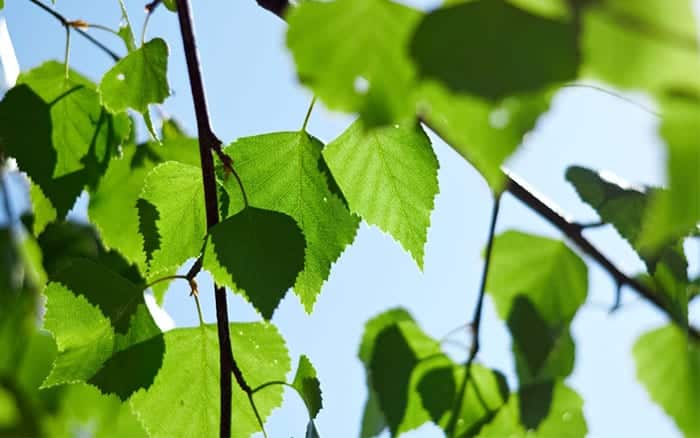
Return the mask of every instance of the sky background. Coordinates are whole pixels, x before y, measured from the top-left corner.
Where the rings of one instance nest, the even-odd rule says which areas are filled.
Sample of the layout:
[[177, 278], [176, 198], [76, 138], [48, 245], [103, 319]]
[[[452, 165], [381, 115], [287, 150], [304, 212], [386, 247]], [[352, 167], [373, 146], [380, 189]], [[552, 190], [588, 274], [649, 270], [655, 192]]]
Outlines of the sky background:
[[[364, 369], [356, 355], [366, 320], [389, 308], [400, 306], [409, 310], [427, 333], [438, 339], [471, 318], [482, 270], [481, 251], [486, 241], [492, 200], [488, 188], [476, 171], [450, 148], [431, 134], [440, 164], [440, 192], [435, 201], [422, 273], [401, 246], [375, 227], [362, 224], [356, 238], [334, 266], [311, 315], [306, 315], [295, 294], [289, 293], [272, 318], [286, 339], [295, 369], [299, 354], [308, 354], [317, 370], [322, 384], [324, 408], [316, 420], [322, 436], [357, 437], [366, 394]], [[300, 129], [311, 95], [297, 81], [292, 60], [284, 45], [285, 24], [249, 0], [212, 0], [194, 3], [195, 26], [214, 130], [226, 144], [241, 136]], [[596, 220], [595, 213], [581, 202], [563, 175], [569, 165], [576, 164], [610, 172], [636, 184], [663, 184], [664, 147], [656, 133], [657, 118], [636, 106], [592, 89], [570, 88], [559, 93], [508, 167], [577, 222]], [[666, 319], [629, 289], [623, 292], [623, 308], [611, 316], [608, 311], [614, 300], [614, 280], [594, 263], [589, 263], [589, 296], [573, 323], [577, 365], [568, 382], [582, 396], [590, 437], [680, 437], [674, 423], [653, 403], [637, 380], [631, 350], [638, 335], [665, 324]], [[7, 0], [3, 12], [23, 72], [47, 60], [63, 58], [64, 31], [57, 21], [26, 0]], [[163, 107], [195, 135], [194, 116], [176, 15], [161, 8], [151, 19], [148, 36], [161, 36], [170, 44], [169, 79], [173, 94]], [[505, 373], [512, 389], [516, 384], [509, 335], [487, 298], [481, 331], [483, 344], [477, 361]], [[118, 28], [120, 15], [117, 0], [58, 0], [56, 8], [69, 18]], [[515, 229], [560, 238], [560, 233], [509, 195], [504, 195], [497, 230]], [[303, 437], [307, 414], [302, 402], [288, 390], [284, 405], [272, 414], [266, 427], [271, 437]], [[643, 270], [642, 262], [610, 226], [586, 231], [586, 235], [628, 274]], [[111, 65], [110, 59], [75, 33], [72, 40], [71, 67], [97, 81]], [[351, 116], [329, 112], [318, 104], [307, 130], [325, 142], [331, 141], [353, 121]], [[179, 327], [197, 325], [197, 315], [187, 289], [178, 283], [167, 295], [164, 307]], [[211, 281], [204, 273], [198, 278], [206, 322], [216, 321]], [[250, 321], [259, 319], [251, 307], [238, 296], [228, 295], [231, 320]], [[127, 0], [136, 35], [140, 34], [146, 0]], [[10, 176], [15, 206], [27, 209], [26, 188], [21, 178]], [[91, 33], [123, 54], [119, 40], [107, 33], [92, 29]], [[427, 425], [404, 436], [429, 437], [442, 435], [435, 426]], [[698, 270], [698, 247], [689, 250], [692, 273]], [[78, 219], [85, 217], [85, 196], [71, 214]], [[415, 0], [408, 3], [427, 10], [440, 2]], [[696, 304], [690, 311], [690, 320], [700, 324], [700, 307]], [[467, 351], [449, 349], [455, 359], [464, 360]], [[653, 106], [643, 95], [628, 95], [636, 101]]]

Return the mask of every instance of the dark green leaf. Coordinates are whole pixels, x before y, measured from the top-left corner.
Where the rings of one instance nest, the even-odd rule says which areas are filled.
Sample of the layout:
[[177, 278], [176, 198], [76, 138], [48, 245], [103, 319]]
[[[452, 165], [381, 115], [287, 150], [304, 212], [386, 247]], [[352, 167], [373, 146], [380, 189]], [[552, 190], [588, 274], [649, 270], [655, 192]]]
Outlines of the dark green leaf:
[[572, 80], [576, 77], [578, 68], [578, 53], [576, 27], [572, 21], [554, 20], [522, 10], [503, 0], [479, 0], [466, 2], [436, 10], [425, 16], [416, 29], [410, 48], [411, 54], [416, 63], [419, 74], [423, 79], [434, 79], [441, 82], [453, 91], [464, 92], [489, 99], [498, 100], [509, 95], [542, 90], [553, 84]]
[[[310, 312], [324, 282], [329, 276], [332, 264], [336, 261], [347, 245], [352, 242], [359, 222], [358, 218], [350, 214], [341, 200], [329, 190], [326, 175], [319, 169], [323, 145], [316, 139], [303, 132], [283, 132], [239, 139], [225, 150], [233, 159], [235, 167], [243, 182], [250, 204], [256, 207], [283, 212], [294, 218], [304, 234], [307, 244], [304, 269], [297, 278], [294, 288], [306, 310]], [[241, 192], [235, 178], [229, 177], [223, 182], [230, 199], [229, 214], [238, 212], [243, 206]]]
[[304, 267], [305, 240], [301, 231], [294, 220], [286, 214], [252, 207], [248, 207], [235, 215], [228, 218], [210, 229], [210, 235], [203, 261], [203, 267], [209, 271], [217, 282], [244, 294], [265, 319], [269, 319], [288, 289], [293, 286], [299, 273]]

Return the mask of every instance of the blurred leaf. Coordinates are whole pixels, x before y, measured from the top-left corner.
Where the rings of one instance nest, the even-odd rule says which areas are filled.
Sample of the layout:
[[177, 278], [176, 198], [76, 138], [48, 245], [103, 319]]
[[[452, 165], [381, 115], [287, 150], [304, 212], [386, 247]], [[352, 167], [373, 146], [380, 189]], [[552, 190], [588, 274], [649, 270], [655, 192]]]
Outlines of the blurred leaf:
[[490, 293], [499, 316], [507, 321], [513, 340], [513, 347], [517, 370], [521, 385], [566, 377], [573, 370], [574, 354], [573, 342], [569, 333], [569, 325], [586, 298], [588, 285], [586, 264], [563, 243], [559, 241], [514, 231], [508, 231], [495, 238], [491, 263], [491, 274], [488, 279], [486, 290]]
[[438, 192], [438, 162], [427, 136], [420, 127], [414, 124], [407, 124], [376, 128], [368, 128], [359, 119], [324, 149], [323, 155], [336, 181], [345, 195], [351, 211], [357, 213], [368, 223], [377, 226], [394, 237], [413, 257], [422, 270], [423, 265], [424, 247], [435, 197]]
[[664, 91], [669, 88], [687, 88], [700, 91], [700, 59], [698, 53], [696, 24], [691, 0], [679, 0], [672, 2], [661, 0], [628, 1], [624, 0], [601, 0], [592, 3], [585, 9], [581, 47], [583, 59], [582, 74], [603, 80], [613, 85], [628, 89], [646, 90], [654, 94]]
[[661, 190], [644, 192], [624, 185], [588, 169], [574, 166], [567, 170], [567, 178], [574, 186], [582, 199], [596, 210], [603, 222], [612, 224], [623, 238], [627, 240], [644, 261], [651, 276], [649, 286], [659, 294], [666, 303], [666, 308], [683, 321], [687, 320], [688, 285], [687, 270], [688, 265], [680, 242], [652, 250], [639, 244], [643, 223], [653, 196], [666, 196]]
[[417, 27], [410, 45], [410, 51], [422, 79], [433, 79], [440, 82], [452, 91], [463, 92], [493, 100], [499, 100], [510, 95], [543, 90], [553, 84], [575, 79], [578, 69], [578, 53], [576, 27], [572, 21], [555, 20], [532, 14], [501, 0], [477, 0], [440, 8], [425, 16]]
[[[286, 213], [295, 219], [305, 236], [307, 244], [304, 269], [297, 278], [294, 288], [306, 310], [310, 313], [323, 284], [330, 274], [331, 266], [353, 240], [360, 219], [350, 214], [342, 201], [329, 190], [326, 176], [319, 168], [323, 145], [316, 139], [304, 132], [284, 132], [241, 138], [225, 149], [234, 161], [236, 170], [241, 178], [251, 205], [257, 207]], [[230, 198], [229, 215], [240, 211], [243, 207], [241, 190], [235, 178], [227, 176], [223, 184]]]
[[633, 352], [637, 367], [637, 378], [644, 385], [650, 396], [673, 420], [686, 437], [693, 437], [700, 436], [700, 418], [697, 414], [700, 410], [700, 346], [696, 340], [689, 339], [687, 335], [676, 326], [669, 325], [647, 333], [641, 336], [634, 345]]
[[500, 409], [493, 420], [484, 426], [478, 436], [480, 438], [500, 438], [505, 437], [518, 438], [583, 437], [587, 436], [587, 427], [583, 412], [583, 401], [577, 393], [560, 382], [548, 382], [522, 387], [518, 393], [511, 394], [506, 405]]
[[655, 198], [647, 214], [639, 244], [645, 247], [656, 248], [674, 241], [695, 231], [700, 220], [700, 151], [700, 129], [697, 122], [700, 117], [700, 100], [679, 98], [673, 98], [663, 101], [663, 117], [659, 132], [667, 144], [667, 161], [668, 191], [659, 193]]
[[288, 24], [287, 42], [296, 63], [298, 76], [329, 108], [360, 113], [364, 121], [370, 125], [385, 124], [400, 120], [413, 114], [411, 92], [415, 72], [406, 51], [411, 33], [420, 16], [418, 11], [387, 0], [338, 0], [333, 2], [303, 2], [297, 7], [291, 9], [287, 17]]
[[[219, 356], [216, 325], [207, 325], [196, 328], [176, 329], [162, 335], [165, 343], [165, 354], [162, 367], [151, 386], [136, 393], [130, 400], [132, 409], [142, 422], [150, 437], [181, 437], [218, 435], [219, 426]], [[234, 356], [248, 384], [254, 388], [266, 382], [283, 380], [290, 369], [290, 361], [284, 341], [275, 327], [267, 323], [238, 323], [230, 325]], [[232, 423], [232, 436], [249, 436], [260, 429], [245, 393], [234, 383], [233, 390], [232, 410], [235, 419]], [[282, 387], [274, 385], [255, 395], [256, 406], [264, 422], [272, 410], [282, 403]], [[163, 406], [168, 406], [168, 415], [163, 415]]]
[[210, 229], [210, 237], [203, 257], [203, 267], [211, 273], [217, 283], [225, 285], [244, 294], [265, 319], [270, 319], [287, 290], [293, 286], [299, 273], [304, 267], [305, 240], [301, 231], [294, 220], [286, 214], [252, 207], [248, 207], [235, 215], [228, 218]]
[[418, 110], [424, 120], [451, 146], [477, 169], [494, 191], [500, 191], [505, 181], [505, 177], [500, 167], [523, 141], [526, 134], [533, 129], [538, 118], [549, 106], [549, 98], [542, 94], [536, 94], [517, 96], [510, 96], [498, 102], [492, 102], [465, 94], [452, 93], [436, 82], [425, 82], [418, 94]]

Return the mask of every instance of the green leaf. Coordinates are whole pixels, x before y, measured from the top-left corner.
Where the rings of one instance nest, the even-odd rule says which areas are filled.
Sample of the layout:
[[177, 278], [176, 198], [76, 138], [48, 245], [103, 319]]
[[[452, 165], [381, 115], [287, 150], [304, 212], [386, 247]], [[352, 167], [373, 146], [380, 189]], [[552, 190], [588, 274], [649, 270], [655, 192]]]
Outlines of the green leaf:
[[632, 2], [624, 0], [605, 0], [592, 3], [585, 9], [581, 47], [583, 59], [582, 75], [597, 78], [622, 88], [646, 90], [652, 93], [661, 93], [670, 88], [687, 88], [700, 92], [700, 63], [696, 38], [697, 30], [691, 0], [679, 0], [672, 3], [662, 0], [649, 0], [641, 2]]
[[406, 49], [412, 30], [420, 17], [420, 13], [408, 7], [386, 0], [339, 0], [332, 2], [305, 2], [290, 10], [287, 19], [289, 24], [287, 42], [296, 63], [298, 76], [329, 108], [360, 113], [366, 122], [373, 125], [400, 120], [413, 114], [411, 95], [414, 77], [413, 67], [406, 53]]
[[320, 384], [316, 371], [307, 356], [302, 355], [299, 360], [299, 364], [292, 384], [297, 390], [304, 402], [311, 418], [315, 418], [322, 407], [322, 400]]
[[153, 273], [163, 269], [177, 268], [189, 258], [198, 256], [202, 247], [204, 238], [206, 234], [206, 224], [205, 205], [202, 184], [201, 170], [195, 166], [174, 162], [167, 162], [156, 167], [147, 175], [141, 194], [141, 198], [153, 207], [158, 216], [155, 222], [159, 237], [158, 247], [153, 252], [149, 272]]
[[171, 94], [167, 79], [167, 68], [168, 50], [166, 42], [159, 38], [155, 38], [136, 50], [131, 52], [111, 68], [102, 78], [99, 89], [103, 105], [114, 114], [131, 108], [145, 114], [148, 110], [148, 105], [154, 103], [161, 103]]
[[362, 216], [364, 220], [390, 234], [408, 250], [422, 269], [425, 243], [435, 196], [438, 192], [438, 162], [427, 136], [418, 125], [408, 124], [367, 129], [359, 119], [323, 150], [323, 155], [335, 180], [342, 190], [348, 202], [350, 210]]
[[579, 67], [576, 26], [572, 21], [555, 20], [531, 13], [516, 7], [502, 0], [480, 0], [467, 2], [438, 9], [425, 16], [417, 27], [410, 46], [410, 53], [416, 63], [420, 78], [438, 80], [452, 91], [463, 92], [493, 100], [499, 100], [509, 95], [542, 90], [553, 84], [575, 79]]
[[[300, 273], [294, 286], [294, 290], [300, 298], [306, 310], [310, 313], [323, 284], [330, 274], [331, 266], [339, 257], [347, 245], [353, 241], [359, 220], [356, 216], [350, 214], [343, 202], [328, 188], [327, 177], [321, 169], [321, 152], [323, 145], [316, 139], [304, 132], [282, 132], [239, 139], [224, 150], [234, 159], [235, 167], [243, 182], [249, 202], [252, 206], [286, 213], [295, 219], [305, 236], [307, 244], [304, 270]], [[235, 178], [229, 177], [223, 182], [230, 199], [229, 214], [237, 212], [243, 207], [242, 196]]]
[[498, 315], [506, 320], [513, 310], [517, 296], [522, 296], [529, 300], [547, 321], [570, 322], [587, 297], [587, 271], [585, 263], [561, 241], [514, 231], [508, 231], [496, 237], [494, 243], [490, 269], [493, 274], [488, 277], [487, 290], [492, 296]]
[[[455, 363], [445, 358], [419, 364], [412, 379], [422, 401], [423, 406], [429, 413], [433, 423], [438, 424], [449, 436], [449, 431], [453, 430], [453, 436], [474, 436], [483, 425], [489, 422], [508, 398], [508, 389], [504, 376], [499, 373], [477, 364], [471, 364], [467, 375], [465, 365]], [[458, 412], [453, 420], [454, 411], [457, 407], [457, 402], [460, 392], [463, 396], [459, 403]]]
[[[212, 436], [218, 434], [219, 416], [219, 357], [216, 325], [208, 325], [196, 328], [177, 329], [164, 333], [165, 353], [162, 366], [152, 385], [134, 394], [131, 400], [131, 407], [141, 421], [150, 437], [171, 437]], [[250, 387], [256, 387], [268, 381], [283, 380], [291, 367], [284, 340], [273, 325], [265, 323], [237, 323], [230, 326], [234, 357]], [[232, 423], [232, 436], [249, 436], [260, 429], [245, 393], [234, 383], [233, 390], [232, 410], [235, 419]], [[263, 421], [273, 409], [282, 403], [282, 387], [274, 385], [255, 395], [255, 403]], [[163, 406], [168, 406], [168, 415], [163, 415]]]
[[[393, 309], [374, 318], [367, 323], [359, 356], [365, 364], [370, 397], [366, 408], [362, 436], [372, 436], [380, 432], [387, 424], [393, 436], [416, 428], [431, 420], [445, 429], [451, 419], [465, 374], [464, 366], [456, 364], [441, 353], [439, 343], [427, 336], [403, 309]], [[505, 401], [507, 390], [503, 377], [478, 365], [473, 365], [460, 404], [456, 424], [457, 436], [462, 436], [469, 431], [472, 435]]]
[[681, 242], [675, 242], [661, 248], [652, 250], [640, 244], [643, 223], [654, 196], [667, 196], [664, 192], [659, 190], [643, 192], [633, 188], [628, 188], [623, 184], [609, 179], [591, 170], [580, 167], [570, 167], [567, 171], [567, 178], [576, 188], [581, 198], [597, 211], [602, 221], [613, 225], [623, 238], [627, 240], [644, 261], [651, 276], [649, 283], [650, 287], [658, 292], [666, 302], [666, 308], [683, 321], [687, 321], [688, 285], [687, 269], [688, 265]]
[[587, 296], [587, 271], [585, 263], [562, 242], [514, 231], [508, 231], [495, 238], [491, 263], [491, 274], [488, 279], [487, 290], [492, 296], [498, 315], [507, 322], [512, 336], [516, 367], [521, 384], [544, 381], [567, 376], [573, 370], [574, 348], [569, 332], [569, 325]]
[[163, 3], [165, 7], [169, 10], [173, 12], [176, 12], [177, 10], [176, 0], [164, 0]]
[[62, 393], [57, 412], [47, 422], [46, 431], [49, 436], [71, 436], [82, 433], [88, 433], [96, 437], [131, 437], [135, 438], [147, 436], [137, 417], [132, 413], [129, 405], [120, 401], [116, 396], [103, 394], [97, 389], [85, 384], [69, 385]]
[[296, 223], [290, 216], [277, 212], [248, 207], [211, 228], [209, 240], [203, 257], [203, 267], [210, 272], [217, 283], [225, 285], [244, 294], [265, 319], [269, 319], [288, 289], [294, 285], [298, 274], [303, 268], [305, 245], [304, 237]]
[[635, 358], [638, 380], [644, 385], [650, 396], [675, 422], [686, 437], [695, 437], [700, 435], [700, 417], [696, 414], [700, 409], [700, 346], [696, 340], [689, 339], [687, 335], [676, 326], [669, 325], [647, 333], [641, 336], [634, 345], [633, 352]]
[[69, 80], [64, 77], [64, 66], [55, 62], [48, 62], [20, 76], [17, 86], [11, 89], [0, 103], [0, 136], [3, 148], [7, 154], [15, 158], [19, 166], [40, 189], [41, 197], [36, 189], [32, 191], [33, 199], [39, 199], [40, 225], [54, 218], [64, 217], [85, 185], [93, 185], [98, 181], [110, 158], [124, 138], [128, 136], [130, 125], [128, 117], [124, 114], [112, 116], [102, 109], [94, 85], [74, 71], [70, 72]]
[[572, 438], [585, 437], [587, 433], [587, 428], [582, 408], [584, 402], [577, 393], [560, 382], [548, 382], [524, 387], [517, 393], [511, 394], [506, 405], [500, 409], [493, 420], [484, 426], [478, 436], [480, 438], [500, 438], [504, 437], [519, 438], [528, 438], [535, 437], [539, 438], [562, 437]]
[[[124, 115], [114, 119], [103, 111], [93, 83], [76, 72], [71, 71], [69, 77], [65, 77], [65, 68], [63, 64], [50, 61], [20, 76], [17, 83], [27, 85], [45, 103], [50, 115], [50, 125], [51, 145], [55, 151], [55, 162], [52, 177], [57, 178], [82, 169], [84, 165], [83, 159], [92, 148], [99, 160], [107, 159], [129, 132], [129, 121]], [[119, 126], [110, 126], [115, 122]], [[21, 107], [13, 110], [21, 110]], [[32, 157], [36, 160], [40, 157]]]
[[589, 169], [577, 166], [567, 168], [566, 178], [575, 188], [581, 199], [593, 208], [598, 214], [603, 222], [612, 224], [623, 238], [625, 238], [639, 253], [638, 241], [641, 231], [643, 217], [649, 202], [649, 194], [645, 191], [634, 188], [617, 178], [599, 173]]
[[123, 147], [123, 157], [112, 159], [104, 176], [96, 188], [90, 194], [88, 214], [92, 222], [98, 229], [106, 247], [116, 249], [130, 262], [138, 266], [139, 270], [145, 273], [147, 260], [144, 248], [144, 238], [141, 232], [137, 205], [147, 174], [159, 163], [171, 159], [194, 165], [198, 164], [197, 146], [193, 140], [185, 139], [164, 140], [162, 145], [148, 144], [137, 146], [131, 145]]
[[418, 110], [424, 120], [460, 154], [478, 170], [494, 191], [500, 191], [505, 181], [505, 177], [500, 167], [522, 142], [525, 135], [534, 128], [538, 117], [548, 108], [549, 98], [543, 94], [536, 94], [517, 96], [510, 96], [498, 102], [493, 102], [464, 94], [452, 93], [436, 82], [425, 82], [418, 93]]
[[32, 233], [36, 236], [41, 234], [48, 224], [57, 220], [57, 212], [52, 203], [44, 194], [39, 186], [29, 179], [29, 194], [33, 211], [33, 218]]
[[[105, 392], [116, 393], [124, 399], [135, 389], [133, 379], [141, 379], [144, 375], [157, 371], [159, 364], [147, 365], [144, 356], [140, 360], [140, 374], [109, 381], [103, 378], [104, 374], [110, 371], [108, 360], [128, 348], [153, 338], [160, 333], [145, 305], [142, 290], [102, 266], [89, 261], [76, 259], [71, 264], [64, 267], [55, 275], [56, 281], [49, 284], [45, 293], [47, 297], [45, 327], [55, 337], [58, 348], [58, 353], [52, 371], [43, 383], [44, 387], [89, 380], [97, 375], [97, 380], [93, 382]], [[152, 351], [158, 351], [155, 345], [151, 345]]]
[[663, 117], [659, 132], [667, 144], [667, 161], [668, 191], [660, 193], [653, 201], [647, 215], [639, 245], [656, 248], [694, 232], [700, 219], [700, 154], [700, 129], [697, 125], [697, 121], [700, 116], [700, 100], [679, 98], [673, 98], [663, 101]]

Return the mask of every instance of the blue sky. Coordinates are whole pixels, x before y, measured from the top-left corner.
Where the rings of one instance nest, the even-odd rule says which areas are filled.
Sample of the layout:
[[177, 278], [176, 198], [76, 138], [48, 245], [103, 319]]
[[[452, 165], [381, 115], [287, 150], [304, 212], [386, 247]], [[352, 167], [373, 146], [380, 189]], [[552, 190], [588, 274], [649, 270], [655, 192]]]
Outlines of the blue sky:
[[[376, 228], [362, 224], [355, 242], [336, 263], [311, 316], [306, 315], [297, 298], [290, 292], [272, 319], [286, 337], [293, 361], [302, 353], [309, 355], [319, 373], [324, 393], [324, 405], [317, 422], [323, 436], [357, 437], [366, 393], [364, 372], [356, 354], [365, 321], [382, 311], [399, 305], [408, 309], [428, 333], [437, 338], [470, 319], [482, 268], [481, 251], [486, 239], [491, 203], [488, 188], [473, 168], [443, 143], [432, 137], [440, 163], [440, 190], [431, 220], [423, 272], [397, 243]], [[277, 18], [258, 8], [253, 0], [193, 2], [198, 41], [214, 129], [225, 144], [245, 135], [300, 129], [311, 94], [296, 81], [292, 60], [284, 45], [285, 25]], [[594, 211], [583, 205], [563, 177], [567, 165], [576, 164], [607, 170], [633, 183], [658, 184], [663, 183], [663, 145], [656, 134], [657, 119], [636, 106], [590, 89], [576, 88], [561, 91], [508, 167], [577, 221], [594, 220]], [[674, 425], [650, 399], [636, 380], [631, 348], [639, 334], [665, 324], [665, 318], [627, 289], [623, 294], [623, 308], [612, 316], [607, 312], [614, 299], [615, 282], [593, 263], [589, 264], [589, 297], [573, 324], [577, 358], [575, 371], [568, 381], [583, 397], [590, 437], [680, 437]], [[64, 30], [54, 19], [25, 0], [8, 0], [3, 11], [23, 71], [50, 59], [63, 59]], [[152, 18], [148, 35], [165, 37], [170, 46], [169, 77], [173, 95], [163, 106], [194, 135], [194, 116], [176, 17], [162, 9]], [[515, 385], [509, 335], [487, 301], [482, 329], [481, 363], [502, 370]], [[67, 16], [117, 28], [120, 19], [117, 0], [103, 1], [59, 0], [56, 7]], [[516, 229], [561, 238], [557, 231], [511, 197], [505, 195], [497, 230]], [[273, 413], [267, 427], [271, 437], [303, 436], [306, 414], [300, 399], [288, 392], [284, 406]], [[639, 258], [611, 228], [589, 230], [586, 235], [627, 272], [634, 273], [644, 268]], [[97, 80], [110, 65], [109, 58], [75, 35], [71, 57], [72, 67]], [[347, 127], [353, 117], [327, 112], [318, 104], [307, 128], [323, 141], [330, 141]], [[173, 286], [164, 305], [178, 326], [197, 325], [197, 315], [185, 288]], [[229, 309], [233, 320], [257, 320], [252, 308], [237, 296], [231, 296]], [[210, 280], [204, 275], [199, 279], [206, 321], [214, 321], [215, 314]], [[145, 0], [127, 0], [133, 23], [140, 33]], [[434, 426], [426, 426], [405, 436], [418, 437], [441, 436]], [[14, 178], [15, 202], [22, 206], [23, 189], [20, 178]], [[92, 34], [122, 49], [111, 35], [91, 29]], [[691, 318], [700, 323], [700, 308], [691, 309]], [[419, 7], [434, 6], [437, 2], [411, 1]], [[632, 99], [650, 105], [641, 95], [631, 95]], [[456, 358], [463, 359], [466, 353], [451, 349]], [[84, 215], [84, 205], [76, 207], [76, 216]], [[697, 257], [691, 257], [691, 269], [697, 270]], [[697, 256], [698, 249], [693, 247], [690, 256]]]

